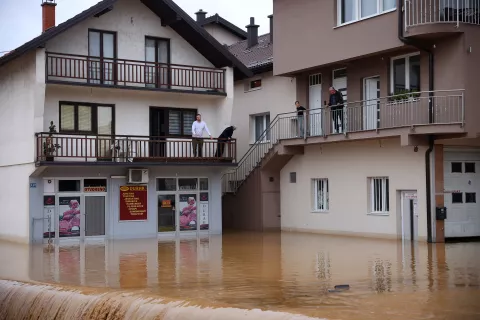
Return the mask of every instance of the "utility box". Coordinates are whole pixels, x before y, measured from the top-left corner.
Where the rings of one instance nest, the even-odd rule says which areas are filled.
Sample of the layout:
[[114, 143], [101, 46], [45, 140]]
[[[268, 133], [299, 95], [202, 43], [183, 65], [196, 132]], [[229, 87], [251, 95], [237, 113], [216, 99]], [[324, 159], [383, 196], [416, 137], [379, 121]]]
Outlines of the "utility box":
[[446, 220], [447, 218], [447, 208], [445, 207], [436, 207], [436, 220]]

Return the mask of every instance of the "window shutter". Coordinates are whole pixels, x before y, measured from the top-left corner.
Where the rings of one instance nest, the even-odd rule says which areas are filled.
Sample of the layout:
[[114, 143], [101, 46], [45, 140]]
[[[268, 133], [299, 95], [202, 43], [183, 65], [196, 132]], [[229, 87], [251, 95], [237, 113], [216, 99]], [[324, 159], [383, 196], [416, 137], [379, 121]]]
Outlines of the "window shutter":
[[74, 106], [72, 105], [61, 105], [61, 111], [60, 126], [60, 130], [70, 131], [74, 131], [75, 129], [75, 121]]
[[186, 135], [192, 135], [192, 125], [195, 120], [196, 116], [196, 113], [192, 111], [184, 111], [183, 114], [183, 134]]
[[92, 108], [88, 106], [78, 106], [78, 130], [84, 132], [91, 132], [92, 130]]
[[[174, 110], [170, 110], [169, 113], [169, 134], [172, 135], [180, 135], [182, 134], [181, 129], [181, 111]], [[191, 132], [191, 127], [190, 130]]]

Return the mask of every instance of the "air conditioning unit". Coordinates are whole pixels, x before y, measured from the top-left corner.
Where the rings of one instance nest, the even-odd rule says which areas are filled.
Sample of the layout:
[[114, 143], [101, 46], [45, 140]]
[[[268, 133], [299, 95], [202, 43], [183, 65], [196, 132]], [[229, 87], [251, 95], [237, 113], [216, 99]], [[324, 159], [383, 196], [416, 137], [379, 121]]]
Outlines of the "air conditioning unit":
[[129, 169], [128, 182], [132, 184], [144, 184], [148, 183], [149, 177], [149, 173], [148, 169]]

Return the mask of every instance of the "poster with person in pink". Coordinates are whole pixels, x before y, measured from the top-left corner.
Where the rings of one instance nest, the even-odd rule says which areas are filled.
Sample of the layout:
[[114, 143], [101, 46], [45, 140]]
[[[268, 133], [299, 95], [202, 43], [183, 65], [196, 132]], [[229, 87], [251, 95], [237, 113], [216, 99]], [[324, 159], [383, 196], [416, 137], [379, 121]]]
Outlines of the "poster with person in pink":
[[59, 197], [59, 213], [60, 211], [59, 220], [59, 237], [73, 237], [80, 236], [80, 197]]
[[179, 206], [179, 210], [180, 230], [183, 231], [192, 230], [196, 230], [197, 226], [197, 215], [196, 194], [189, 194], [183, 195], [183, 193], [180, 197]]

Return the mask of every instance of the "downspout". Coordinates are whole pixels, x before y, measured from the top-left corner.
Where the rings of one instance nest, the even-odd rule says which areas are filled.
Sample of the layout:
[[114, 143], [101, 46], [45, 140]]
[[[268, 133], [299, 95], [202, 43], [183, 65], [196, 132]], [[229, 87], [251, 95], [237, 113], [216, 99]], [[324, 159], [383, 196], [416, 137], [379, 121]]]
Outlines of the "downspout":
[[[404, 31], [404, 17], [403, 13], [405, 9], [403, 5], [403, 0], [398, 1], [399, 6], [398, 13], [398, 39], [407, 45], [413, 46], [427, 53], [428, 54], [429, 74], [429, 123], [433, 123], [433, 102], [434, 80], [434, 55], [431, 49], [426, 48], [414, 40], [405, 38], [403, 33]], [[431, 188], [431, 160], [430, 156], [433, 150], [435, 138], [432, 134], [428, 137], [429, 141], [429, 147], [425, 154], [426, 182], [426, 191], [427, 213], [427, 240], [430, 244], [432, 241], [432, 205]]]

